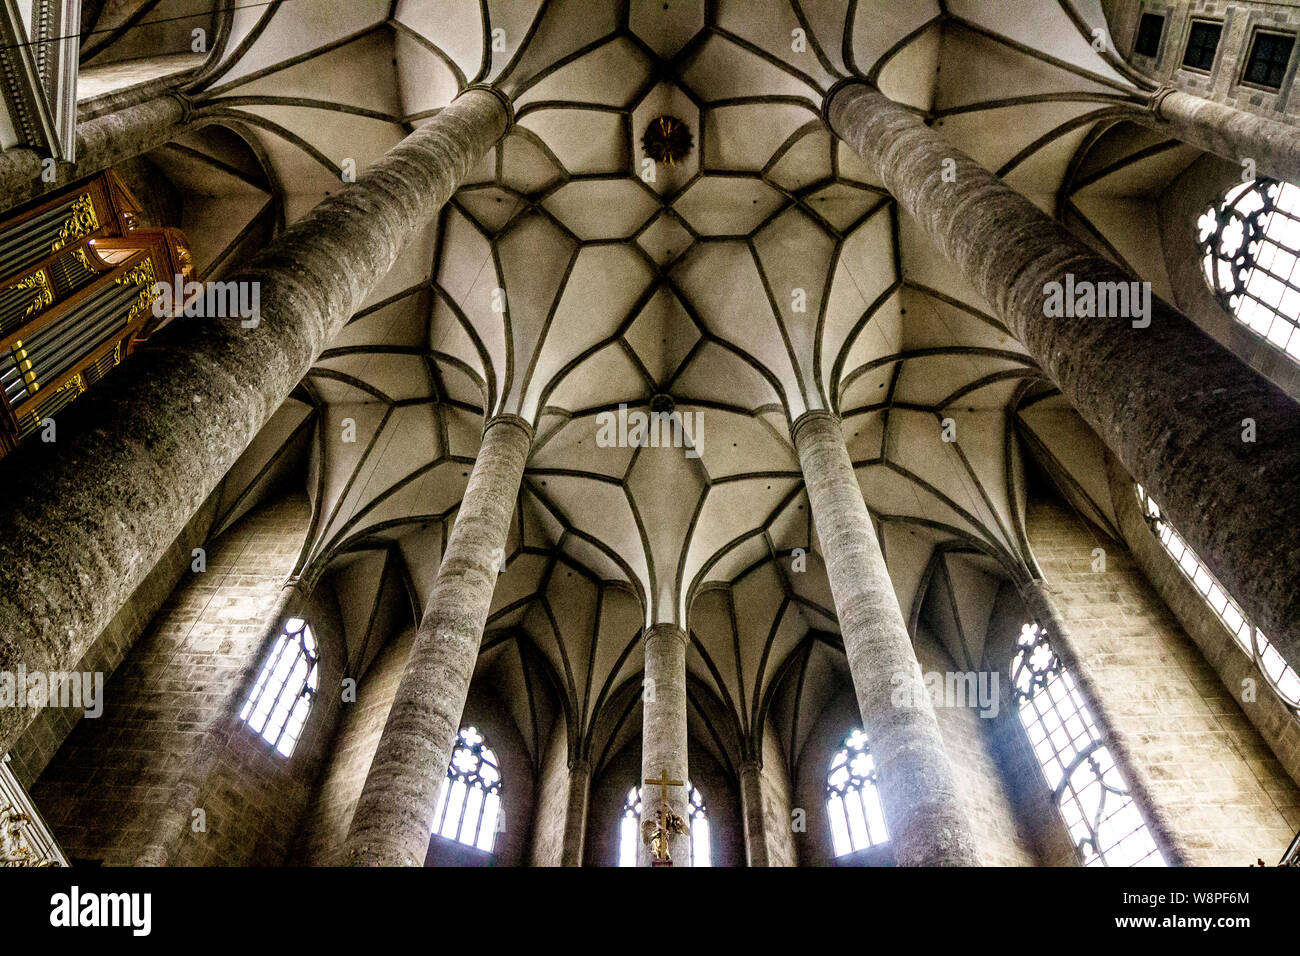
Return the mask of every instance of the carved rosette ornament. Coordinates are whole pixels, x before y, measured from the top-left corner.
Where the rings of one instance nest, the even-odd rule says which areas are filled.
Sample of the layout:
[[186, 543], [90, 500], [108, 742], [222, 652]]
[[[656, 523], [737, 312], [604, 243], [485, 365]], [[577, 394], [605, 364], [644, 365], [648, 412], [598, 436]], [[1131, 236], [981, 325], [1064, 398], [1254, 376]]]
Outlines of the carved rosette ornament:
[[658, 163], [664, 163], [670, 166], [675, 166], [688, 155], [693, 145], [693, 136], [687, 124], [679, 118], [671, 116], [660, 116], [651, 121], [642, 137], [642, 145], [647, 155]]

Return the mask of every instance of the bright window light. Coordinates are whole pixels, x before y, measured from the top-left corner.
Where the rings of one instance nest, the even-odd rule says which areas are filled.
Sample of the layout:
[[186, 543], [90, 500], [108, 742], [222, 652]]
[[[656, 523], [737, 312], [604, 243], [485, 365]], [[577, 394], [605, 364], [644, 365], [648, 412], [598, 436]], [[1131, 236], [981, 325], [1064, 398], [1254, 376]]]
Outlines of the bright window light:
[[1157, 503], [1138, 484], [1137, 491], [1147, 523], [1173, 559], [1231, 633], [1240, 649], [1251, 657], [1273, 691], [1296, 715], [1300, 717], [1300, 676], [1281, 656], [1260, 630], [1250, 621], [1237, 603], [1230, 597], [1170, 523], [1163, 516]]
[[1236, 319], [1294, 360], [1300, 361], [1300, 232], [1300, 189], [1293, 184], [1265, 178], [1240, 184], [1229, 191], [1220, 202], [1208, 209], [1198, 221], [1197, 232], [1206, 279], [1219, 301]]
[[[619, 867], [636, 867], [642, 809], [641, 788], [634, 786], [629, 790], [620, 816], [619, 827]], [[691, 854], [693, 867], [711, 867], [711, 839], [707, 811], [701, 793], [688, 781], [688, 825], [691, 831]]]
[[318, 675], [316, 642], [310, 628], [303, 619], [291, 618], [285, 622], [282, 632], [240, 713], [240, 719], [285, 757], [291, 755], [303, 729], [316, 692]]
[[1057, 806], [1085, 866], [1166, 866], [1165, 862], [1099, 732], [1082, 693], [1050, 647], [1044, 629], [1033, 623], [1023, 626], [1012, 665], [1012, 678], [1019, 716]]
[[859, 729], [850, 732], [830, 762], [826, 785], [827, 808], [834, 851], [837, 857], [886, 842], [888, 838], [878, 786], [878, 774], [865, 732]]
[[469, 726], [461, 730], [436, 807], [432, 832], [441, 836], [490, 853], [494, 848], [500, 814], [501, 775], [497, 758], [476, 728]]

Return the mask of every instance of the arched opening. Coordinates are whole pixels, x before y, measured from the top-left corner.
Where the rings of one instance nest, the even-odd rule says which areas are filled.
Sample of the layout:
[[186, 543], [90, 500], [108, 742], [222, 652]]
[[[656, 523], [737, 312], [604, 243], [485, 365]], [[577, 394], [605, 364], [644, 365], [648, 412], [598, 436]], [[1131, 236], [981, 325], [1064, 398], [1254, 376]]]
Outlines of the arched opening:
[[302, 618], [290, 618], [285, 623], [280, 635], [240, 713], [240, 719], [285, 757], [290, 757], [305, 725], [317, 689], [318, 675], [318, 657], [316, 640], [309, 625]]
[[866, 733], [856, 728], [846, 736], [841, 747], [831, 759], [826, 780], [826, 804], [835, 856], [839, 857], [888, 842], [888, 835], [877, 783], [878, 773]]

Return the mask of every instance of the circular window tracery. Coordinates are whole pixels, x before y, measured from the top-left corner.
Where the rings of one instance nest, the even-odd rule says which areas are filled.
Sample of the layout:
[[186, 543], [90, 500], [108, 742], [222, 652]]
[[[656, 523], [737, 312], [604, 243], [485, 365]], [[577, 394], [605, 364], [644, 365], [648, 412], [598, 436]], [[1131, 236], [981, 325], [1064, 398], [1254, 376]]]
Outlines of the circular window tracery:
[[1290, 183], [1264, 178], [1237, 185], [1201, 216], [1196, 227], [1205, 278], [1214, 294], [1225, 309], [1253, 331], [1296, 360], [1300, 360], [1300, 189]]

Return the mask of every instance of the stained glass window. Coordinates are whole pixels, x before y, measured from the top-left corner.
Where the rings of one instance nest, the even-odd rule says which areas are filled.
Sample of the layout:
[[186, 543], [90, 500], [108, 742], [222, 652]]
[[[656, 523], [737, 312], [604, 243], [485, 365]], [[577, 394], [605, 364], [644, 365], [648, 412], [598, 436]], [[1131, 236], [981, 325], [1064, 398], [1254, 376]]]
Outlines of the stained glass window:
[[446, 779], [441, 789], [434, 815], [433, 833], [488, 852], [493, 852], [500, 816], [501, 772], [496, 756], [475, 727], [469, 726], [461, 730], [448, 769]]
[[1264, 178], [1236, 186], [1198, 220], [1198, 237], [1205, 276], [1218, 301], [1239, 321], [1293, 359], [1300, 361], [1300, 188], [1290, 183]]
[[830, 763], [826, 786], [827, 807], [835, 856], [840, 856], [886, 842], [888, 835], [877, 784], [878, 774], [865, 732], [855, 729], [848, 735]]
[[1147, 522], [1167, 551], [1233, 636], [1240, 648], [1251, 657], [1271, 688], [1296, 715], [1300, 716], [1300, 675], [1287, 663], [1259, 629], [1250, 621], [1237, 603], [1232, 599], [1173, 527], [1163, 516], [1159, 506], [1139, 485], [1137, 490]]
[[1012, 667], [1012, 678], [1019, 716], [1064, 822], [1085, 866], [1162, 866], [1166, 865], [1120, 771], [1104, 743], [1084, 697], [1052, 649], [1041, 626], [1026, 623], [1020, 634]]
[[316, 643], [310, 627], [302, 618], [291, 618], [285, 622], [282, 632], [240, 713], [241, 719], [286, 758], [291, 755], [307, 719], [317, 688], [318, 672]]

